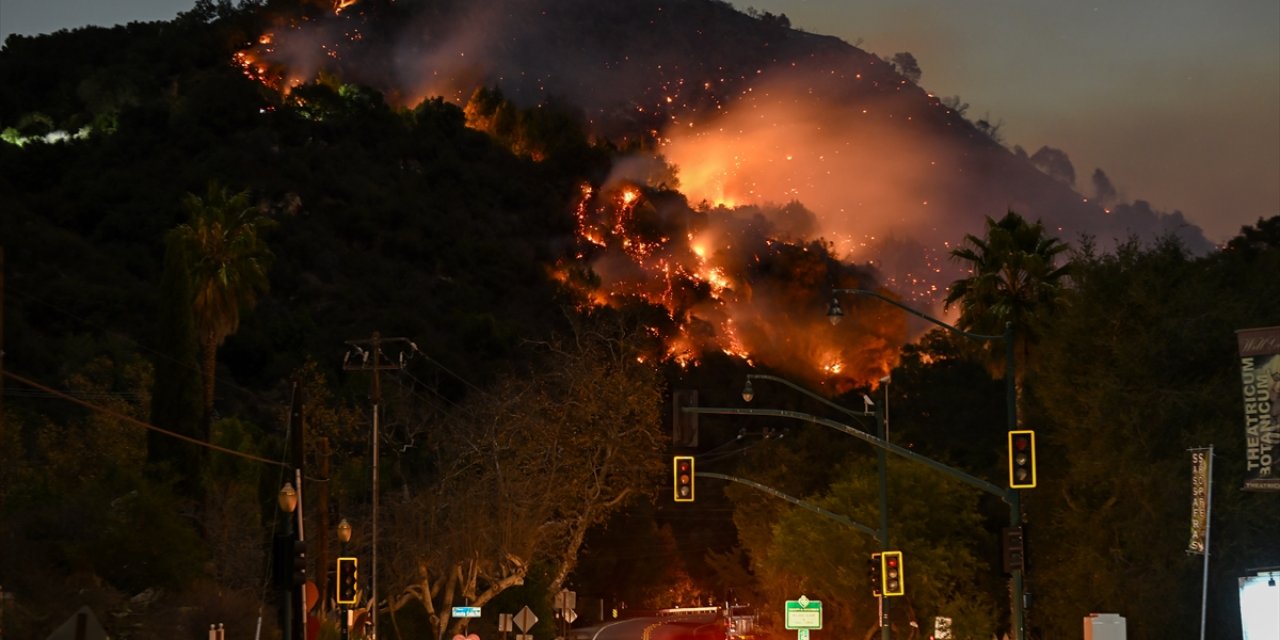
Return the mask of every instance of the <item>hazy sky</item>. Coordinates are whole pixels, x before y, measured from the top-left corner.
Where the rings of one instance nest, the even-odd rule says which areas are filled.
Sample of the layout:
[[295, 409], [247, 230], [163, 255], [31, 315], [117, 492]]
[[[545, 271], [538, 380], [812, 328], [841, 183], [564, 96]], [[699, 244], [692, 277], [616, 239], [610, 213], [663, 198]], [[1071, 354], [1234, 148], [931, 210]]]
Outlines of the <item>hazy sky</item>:
[[[1223, 240], [1259, 218], [1280, 214], [1280, 3], [1275, 0], [1125, 0], [1093, 3], [1071, 0], [733, 0], [735, 7], [787, 14], [794, 28], [836, 36], [881, 56], [909, 50], [923, 69], [922, 86], [938, 96], [960, 95], [970, 105], [968, 116], [1002, 123], [1005, 142], [1033, 152], [1044, 144], [1066, 150], [1075, 166], [1080, 190], [1089, 191], [1089, 175], [1100, 166], [1127, 200], [1146, 199], [1159, 210], [1181, 210], [1214, 240]], [[195, 0], [0, 0], [0, 39], [12, 33], [35, 34], [88, 24], [109, 25], [138, 20], [167, 20], [192, 7]]]

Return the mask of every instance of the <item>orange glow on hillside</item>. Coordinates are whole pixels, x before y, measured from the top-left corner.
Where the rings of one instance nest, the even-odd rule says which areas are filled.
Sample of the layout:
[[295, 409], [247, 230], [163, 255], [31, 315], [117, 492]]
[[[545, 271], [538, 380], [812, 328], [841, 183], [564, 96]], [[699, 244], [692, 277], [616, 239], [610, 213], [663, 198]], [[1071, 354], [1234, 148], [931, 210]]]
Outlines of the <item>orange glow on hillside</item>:
[[[756, 237], [727, 209], [697, 211], [634, 183], [622, 181], [597, 189], [584, 185], [574, 209], [580, 243], [576, 262], [560, 264], [553, 277], [578, 293], [584, 306], [651, 306], [662, 310], [666, 320], [653, 325], [650, 332], [665, 344], [659, 357], [685, 367], [695, 365], [713, 351], [751, 364], [765, 364], [837, 391], [872, 382], [887, 373], [906, 334], [901, 314], [876, 312], [837, 328], [829, 325], [822, 306], [831, 258], [825, 252]], [[594, 278], [574, 276], [588, 269]]]

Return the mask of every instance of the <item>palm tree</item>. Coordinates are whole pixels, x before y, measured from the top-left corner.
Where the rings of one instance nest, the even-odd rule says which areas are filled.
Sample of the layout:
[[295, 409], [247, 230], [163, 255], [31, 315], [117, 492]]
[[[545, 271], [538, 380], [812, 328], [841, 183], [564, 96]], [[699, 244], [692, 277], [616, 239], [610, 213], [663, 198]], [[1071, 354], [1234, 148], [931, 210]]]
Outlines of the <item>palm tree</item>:
[[226, 188], [211, 182], [204, 198], [189, 193], [182, 204], [190, 216], [188, 222], [174, 229], [173, 237], [186, 248], [196, 331], [203, 351], [204, 417], [206, 426], [212, 421], [217, 350], [226, 338], [238, 330], [241, 312], [253, 307], [259, 295], [269, 289], [268, 273], [273, 256], [260, 233], [275, 224], [259, 208], [251, 205], [247, 191], [231, 194]]
[[[970, 276], [954, 281], [945, 300], [945, 309], [958, 302], [961, 311], [956, 325], [968, 331], [992, 335], [1002, 335], [1006, 322], [1014, 324], [1016, 347], [1024, 364], [1029, 359], [1031, 345], [1039, 341], [1045, 323], [1064, 302], [1065, 281], [1070, 272], [1070, 265], [1056, 266], [1056, 257], [1069, 247], [1056, 238], [1047, 236], [1041, 222], [1029, 223], [1018, 213], [1010, 211], [998, 222], [986, 216], [986, 235], [983, 239], [968, 233], [963, 246], [950, 252], [953, 258], [969, 265]], [[1003, 366], [1002, 345], [991, 344], [991, 362], [996, 373]]]

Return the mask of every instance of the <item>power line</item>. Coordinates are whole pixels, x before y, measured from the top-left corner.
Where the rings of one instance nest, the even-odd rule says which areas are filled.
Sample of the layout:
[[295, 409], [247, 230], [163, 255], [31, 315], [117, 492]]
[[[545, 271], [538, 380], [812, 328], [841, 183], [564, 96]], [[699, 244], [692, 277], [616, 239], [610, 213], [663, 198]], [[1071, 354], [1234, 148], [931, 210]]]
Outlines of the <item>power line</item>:
[[[158, 359], [162, 359], [175, 364], [184, 369], [199, 374], [203, 374], [202, 370], [197, 367], [193, 367], [169, 354], [142, 343], [132, 337], [100, 324], [89, 320], [57, 305], [27, 292], [9, 286], [4, 292], [8, 294], [15, 294], [29, 302], [41, 305], [57, 313], [76, 321], [86, 327], [91, 327], [130, 344]], [[244, 394], [252, 396], [254, 392], [248, 388], [232, 383], [220, 377], [215, 379], [215, 384], [220, 388], [232, 390]]]
[[129, 424], [147, 429], [197, 445], [213, 450], [273, 466], [287, 467], [284, 463], [275, 461], [227, 448], [164, 429], [113, 410], [102, 407], [83, 400], [72, 395], [44, 385], [4, 369], [3, 375], [16, 381], [34, 388], [52, 396], [74, 403], [93, 411], [108, 415]]

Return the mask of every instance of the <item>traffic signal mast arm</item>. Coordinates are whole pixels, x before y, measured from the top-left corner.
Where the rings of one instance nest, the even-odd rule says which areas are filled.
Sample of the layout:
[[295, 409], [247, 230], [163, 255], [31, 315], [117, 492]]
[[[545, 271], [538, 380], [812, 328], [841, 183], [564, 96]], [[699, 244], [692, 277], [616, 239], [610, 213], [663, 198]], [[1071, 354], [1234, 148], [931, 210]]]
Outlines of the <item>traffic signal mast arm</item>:
[[745, 415], [779, 417], [793, 419], [828, 427], [860, 439], [895, 455], [927, 465], [992, 495], [999, 497], [1011, 506], [1017, 498], [1014, 490], [1003, 488], [932, 459], [885, 441], [848, 425], [829, 419], [800, 412], [779, 409], [759, 408], [681, 407], [681, 411], [688, 413], [722, 415]]
[[695, 473], [695, 477], [717, 479], [729, 481], [745, 485], [769, 494], [861, 532], [878, 541], [879, 537], [874, 529], [853, 521], [848, 518], [824, 509], [816, 505], [794, 497], [762, 484], [742, 478], [718, 473], [700, 471]]

